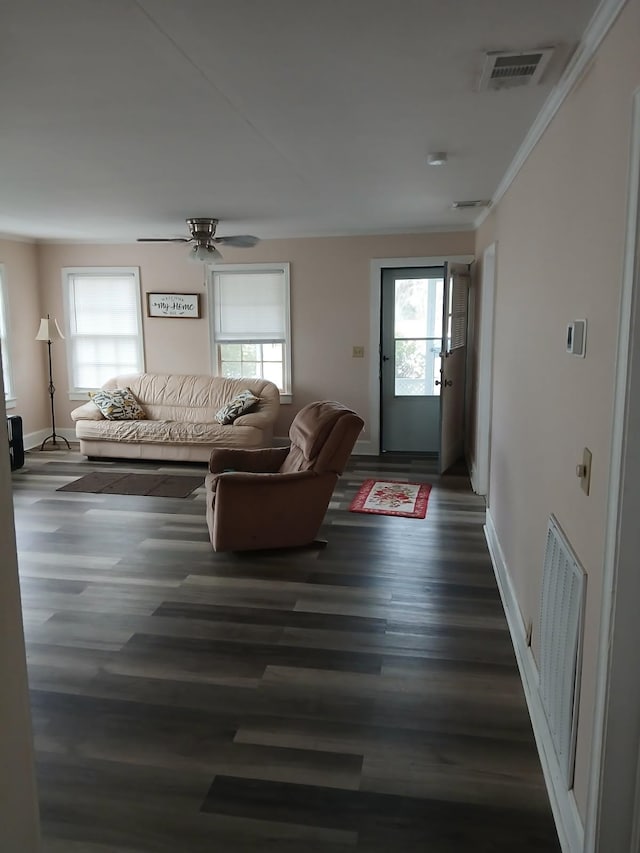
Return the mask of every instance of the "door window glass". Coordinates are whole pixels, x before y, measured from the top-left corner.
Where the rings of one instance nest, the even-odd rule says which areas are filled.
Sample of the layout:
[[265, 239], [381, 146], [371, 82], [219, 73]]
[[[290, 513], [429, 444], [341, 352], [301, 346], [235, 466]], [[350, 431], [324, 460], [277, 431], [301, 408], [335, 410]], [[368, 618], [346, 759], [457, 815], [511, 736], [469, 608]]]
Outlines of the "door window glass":
[[433, 396], [439, 394], [439, 387], [434, 384], [440, 376], [440, 354], [442, 342], [443, 298], [444, 283], [442, 278], [396, 279], [394, 297], [394, 328], [395, 376], [394, 391], [396, 396]]

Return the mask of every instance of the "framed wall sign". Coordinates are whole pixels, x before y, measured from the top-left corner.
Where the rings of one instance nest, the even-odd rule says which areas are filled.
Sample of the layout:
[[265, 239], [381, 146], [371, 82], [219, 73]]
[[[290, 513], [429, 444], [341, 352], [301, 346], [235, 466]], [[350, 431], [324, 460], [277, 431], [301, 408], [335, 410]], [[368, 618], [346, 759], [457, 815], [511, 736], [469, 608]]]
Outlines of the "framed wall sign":
[[200, 294], [179, 293], [147, 292], [147, 317], [170, 318], [200, 318]]

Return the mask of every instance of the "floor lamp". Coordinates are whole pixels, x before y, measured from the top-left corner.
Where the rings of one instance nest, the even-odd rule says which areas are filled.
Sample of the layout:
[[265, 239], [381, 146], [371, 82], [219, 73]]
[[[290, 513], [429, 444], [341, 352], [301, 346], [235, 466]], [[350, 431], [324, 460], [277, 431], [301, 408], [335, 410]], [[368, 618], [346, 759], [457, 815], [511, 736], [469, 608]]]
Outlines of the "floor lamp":
[[67, 449], [70, 449], [70, 445], [67, 439], [56, 434], [55, 424], [54, 401], [55, 387], [53, 383], [52, 371], [51, 345], [53, 340], [64, 339], [64, 337], [55, 318], [51, 319], [48, 314], [46, 318], [41, 319], [39, 329], [35, 339], [47, 342], [48, 350], [49, 382], [48, 390], [50, 396], [52, 433], [45, 438], [40, 446], [40, 450], [44, 449], [47, 442], [51, 441], [51, 449], [57, 449], [59, 444], [58, 438], [66, 444]]

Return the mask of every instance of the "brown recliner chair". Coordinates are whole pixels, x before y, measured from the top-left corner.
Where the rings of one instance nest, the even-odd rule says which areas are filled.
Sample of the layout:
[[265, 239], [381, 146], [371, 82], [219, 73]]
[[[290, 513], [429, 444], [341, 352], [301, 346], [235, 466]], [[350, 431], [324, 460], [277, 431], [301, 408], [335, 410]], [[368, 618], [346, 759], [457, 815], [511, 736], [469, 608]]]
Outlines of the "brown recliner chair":
[[289, 433], [290, 447], [249, 450], [225, 448], [212, 450], [206, 480], [207, 522], [214, 551], [263, 549], [304, 546], [313, 542], [321, 526], [338, 477], [343, 471], [364, 422], [358, 415], [338, 402], [324, 401], [309, 404], [300, 410], [292, 422]]

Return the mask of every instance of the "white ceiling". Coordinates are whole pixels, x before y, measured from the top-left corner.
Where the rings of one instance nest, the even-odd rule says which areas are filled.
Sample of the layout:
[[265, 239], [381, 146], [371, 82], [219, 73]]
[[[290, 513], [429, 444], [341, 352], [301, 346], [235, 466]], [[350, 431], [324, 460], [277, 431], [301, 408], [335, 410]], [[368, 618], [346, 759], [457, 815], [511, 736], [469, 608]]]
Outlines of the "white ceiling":
[[[575, 48], [597, 4], [593, 0], [225, 0], [0, 0], [0, 233], [44, 240], [130, 241], [139, 236], [183, 236], [187, 216], [219, 217], [218, 235], [249, 232], [264, 238], [416, 231], [470, 225], [478, 212], [452, 210], [453, 200], [491, 197]], [[476, 92], [485, 50], [534, 48], [551, 44], [559, 47], [547, 73], [539, 86], [499, 92]], [[427, 167], [426, 154], [446, 149], [450, 162], [444, 167]]]

